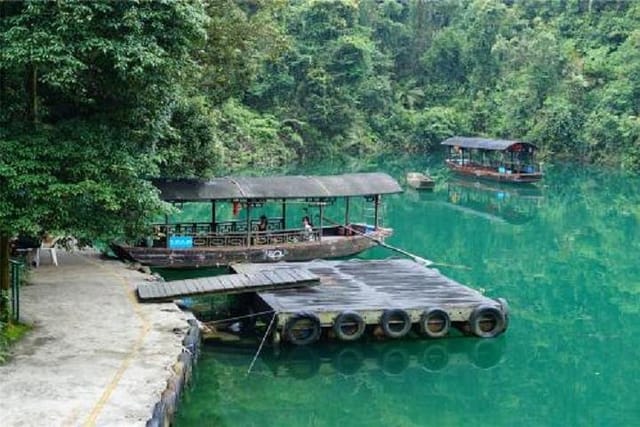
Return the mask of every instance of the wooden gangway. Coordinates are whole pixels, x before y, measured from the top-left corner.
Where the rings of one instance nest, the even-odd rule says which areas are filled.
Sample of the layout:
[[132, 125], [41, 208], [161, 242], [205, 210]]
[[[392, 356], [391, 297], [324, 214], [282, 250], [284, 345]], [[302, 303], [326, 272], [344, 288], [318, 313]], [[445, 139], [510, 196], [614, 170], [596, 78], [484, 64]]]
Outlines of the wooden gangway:
[[170, 301], [179, 297], [215, 294], [234, 294], [261, 291], [287, 289], [319, 285], [319, 276], [305, 269], [290, 268], [286, 270], [276, 270], [255, 271], [244, 273], [231, 274], [166, 282], [155, 282], [142, 284], [137, 287], [138, 298], [144, 302], [153, 302]]
[[[298, 269], [303, 268], [320, 277], [320, 285], [312, 288], [271, 291], [259, 291], [258, 298], [276, 314], [275, 328], [284, 338], [297, 344], [306, 344], [316, 339], [327, 329], [332, 330], [342, 340], [356, 340], [368, 327], [381, 326], [387, 336], [394, 338], [403, 336], [413, 329], [418, 329], [425, 335], [432, 338], [444, 337], [451, 326], [484, 338], [493, 337], [505, 331], [508, 325], [508, 306], [505, 300], [488, 298], [478, 291], [463, 285], [433, 269], [405, 259], [382, 260], [314, 261], [305, 263], [249, 264], [237, 264], [232, 267], [235, 271], [250, 274], [267, 269], [281, 273], [291, 268]], [[305, 331], [293, 333], [295, 329]]]

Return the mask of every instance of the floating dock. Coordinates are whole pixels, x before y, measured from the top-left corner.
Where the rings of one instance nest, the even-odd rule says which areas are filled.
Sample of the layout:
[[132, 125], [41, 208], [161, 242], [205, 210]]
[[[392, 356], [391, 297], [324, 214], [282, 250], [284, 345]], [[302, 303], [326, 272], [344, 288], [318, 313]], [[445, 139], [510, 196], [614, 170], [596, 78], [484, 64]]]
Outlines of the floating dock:
[[166, 282], [153, 282], [137, 286], [138, 298], [144, 302], [152, 302], [171, 301], [179, 297], [204, 295], [248, 293], [263, 290], [278, 290], [319, 285], [319, 277], [305, 269], [289, 268], [281, 270], [255, 270], [247, 273], [231, 274]]
[[274, 311], [272, 330], [275, 341], [280, 339], [300, 345], [312, 343], [325, 333], [345, 341], [355, 341], [368, 330], [373, 333], [381, 333], [390, 338], [399, 338], [414, 330], [427, 337], [438, 338], [446, 336], [452, 327], [469, 334], [485, 338], [496, 337], [508, 328], [508, 304], [503, 298], [492, 299], [441, 274], [438, 270], [425, 267], [411, 260], [397, 259], [380, 260], [316, 261], [301, 263], [254, 264], [234, 264], [231, 269], [240, 274], [253, 274], [266, 271], [282, 273], [291, 269], [307, 270], [319, 278], [320, 286], [274, 291], [259, 291], [257, 295], [259, 304]]

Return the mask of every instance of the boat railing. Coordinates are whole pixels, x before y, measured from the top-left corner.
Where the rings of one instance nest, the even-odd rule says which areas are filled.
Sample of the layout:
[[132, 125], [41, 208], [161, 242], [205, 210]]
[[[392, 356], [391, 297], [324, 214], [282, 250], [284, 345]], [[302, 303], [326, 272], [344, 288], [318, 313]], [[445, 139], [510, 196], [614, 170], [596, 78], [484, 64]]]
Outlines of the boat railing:
[[[228, 221], [220, 221], [215, 223], [215, 226], [208, 222], [188, 222], [169, 224], [155, 224], [152, 226], [155, 234], [171, 235], [178, 234], [194, 234], [225, 233], [235, 233], [233, 232], [243, 233], [247, 233], [247, 221], [243, 220], [232, 220]], [[272, 231], [284, 229], [283, 219], [276, 217], [267, 219], [267, 230]], [[257, 231], [260, 219], [251, 220], [250, 225], [252, 231]]]
[[283, 230], [275, 229], [264, 231], [252, 230], [249, 234], [246, 230], [225, 232], [212, 232], [204, 227], [186, 227], [184, 223], [167, 225], [155, 226], [152, 247], [166, 247], [180, 249], [196, 247], [213, 247], [263, 245], [291, 243], [320, 240], [321, 234], [319, 229], [308, 231], [301, 228]]
[[507, 161], [496, 164], [498, 172], [503, 173], [510, 173], [529, 174], [540, 173], [541, 169], [540, 165], [535, 163], [519, 162], [511, 162]]
[[542, 169], [540, 163], [517, 162], [493, 160], [481, 162], [479, 161], [467, 159], [459, 159], [453, 158], [447, 160], [457, 166], [480, 168], [504, 174], [534, 174], [541, 173]]

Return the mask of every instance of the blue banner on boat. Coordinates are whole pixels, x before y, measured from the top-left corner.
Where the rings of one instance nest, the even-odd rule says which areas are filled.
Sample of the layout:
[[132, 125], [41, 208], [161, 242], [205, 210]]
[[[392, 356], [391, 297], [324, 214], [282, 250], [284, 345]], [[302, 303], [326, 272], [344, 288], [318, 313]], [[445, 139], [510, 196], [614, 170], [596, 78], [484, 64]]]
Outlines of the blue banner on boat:
[[193, 247], [193, 238], [190, 236], [169, 236], [169, 248], [174, 249], [184, 249]]

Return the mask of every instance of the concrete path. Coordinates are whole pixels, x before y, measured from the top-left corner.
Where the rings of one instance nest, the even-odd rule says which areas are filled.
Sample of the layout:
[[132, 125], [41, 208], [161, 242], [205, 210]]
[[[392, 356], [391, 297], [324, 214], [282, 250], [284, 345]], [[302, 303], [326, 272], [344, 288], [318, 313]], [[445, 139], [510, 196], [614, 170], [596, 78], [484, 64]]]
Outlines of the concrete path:
[[21, 319], [34, 325], [34, 329], [14, 347], [12, 359], [0, 368], [0, 426], [76, 426], [80, 425], [123, 426], [144, 425], [151, 415], [153, 407], [166, 387], [172, 367], [181, 351], [189, 315], [178, 310], [173, 303], [139, 305], [133, 293], [136, 285], [145, 281], [146, 276], [117, 261], [103, 260], [93, 250], [72, 254], [58, 251], [59, 267], [51, 266], [46, 256], [40, 268], [31, 270], [29, 280], [32, 284], [21, 288]]

